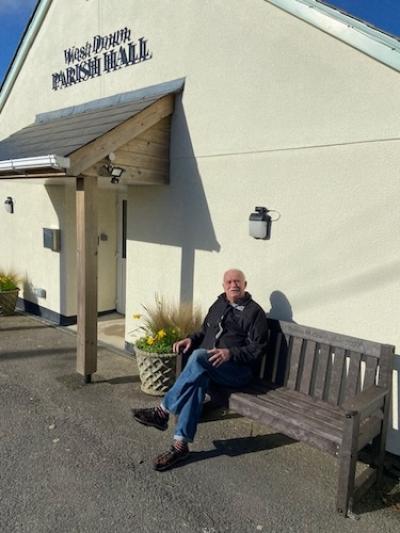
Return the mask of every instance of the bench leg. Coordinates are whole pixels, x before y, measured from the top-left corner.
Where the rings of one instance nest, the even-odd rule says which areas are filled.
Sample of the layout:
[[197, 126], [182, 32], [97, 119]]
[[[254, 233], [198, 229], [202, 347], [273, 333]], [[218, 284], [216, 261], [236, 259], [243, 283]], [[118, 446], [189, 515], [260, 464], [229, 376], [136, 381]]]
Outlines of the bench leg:
[[376, 484], [379, 491], [382, 487], [383, 477], [384, 461], [386, 440], [387, 430], [389, 419], [389, 413], [390, 397], [386, 397], [383, 412], [383, 418], [381, 432], [373, 441], [372, 446], [372, 453], [373, 455], [372, 460], [374, 464], [370, 465], [377, 469], [377, 477]]
[[352, 510], [352, 499], [355, 482], [355, 476], [358, 453], [357, 447], [360, 422], [359, 415], [355, 415], [346, 417], [345, 422], [343, 439], [339, 457], [339, 468], [337, 494], [336, 503], [337, 511], [342, 514], [348, 517]]

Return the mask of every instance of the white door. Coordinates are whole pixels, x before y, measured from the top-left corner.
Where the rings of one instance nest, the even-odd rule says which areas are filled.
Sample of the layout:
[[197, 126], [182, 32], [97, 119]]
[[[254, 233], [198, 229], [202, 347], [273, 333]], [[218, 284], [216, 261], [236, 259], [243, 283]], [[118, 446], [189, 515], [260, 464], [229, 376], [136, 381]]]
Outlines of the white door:
[[116, 308], [118, 313], [125, 314], [126, 296], [126, 241], [127, 219], [127, 195], [122, 193], [118, 195], [118, 233], [117, 237], [118, 241], [117, 250], [117, 299]]

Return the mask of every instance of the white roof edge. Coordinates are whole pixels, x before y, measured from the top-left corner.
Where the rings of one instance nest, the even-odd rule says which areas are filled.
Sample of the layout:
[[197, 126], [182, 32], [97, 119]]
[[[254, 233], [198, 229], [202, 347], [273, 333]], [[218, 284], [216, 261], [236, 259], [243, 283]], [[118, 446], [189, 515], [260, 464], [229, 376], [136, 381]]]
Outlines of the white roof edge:
[[371, 57], [399, 71], [400, 71], [400, 42], [396, 39], [357, 20], [319, 2], [315, 0], [265, 0], [268, 2], [303, 20], [341, 40]]
[[59, 156], [52, 154], [54, 155], [50, 155], [33, 157], [17, 159], [13, 159], [0, 161], [0, 171], [17, 170], [24, 170], [48, 167], [59, 170], [67, 170], [70, 166], [70, 162], [69, 158]]
[[7, 74], [1, 87], [0, 96], [0, 113], [7, 99], [10, 94], [12, 89], [32, 44], [36, 37], [44, 20], [48, 10], [53, 0], [39, 0], [36, 10], [29, 26], [27, 29], [22, 41], [19, 46], [18, 50], [10, 69]]

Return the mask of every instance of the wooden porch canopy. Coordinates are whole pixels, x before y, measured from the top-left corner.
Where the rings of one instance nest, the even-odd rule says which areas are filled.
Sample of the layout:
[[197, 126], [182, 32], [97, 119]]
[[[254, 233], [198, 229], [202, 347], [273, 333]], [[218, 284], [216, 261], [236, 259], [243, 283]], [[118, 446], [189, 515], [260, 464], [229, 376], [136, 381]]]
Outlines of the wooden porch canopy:
[[83, 375], [86, 382], [90, 382], [91, 376], [97, 369], [97, 250], [98, 242], [97, 219], [97, 189], [99, 180], [110, 182], [112, 166], [121, 167], [124, 171], [120, 179], [120, 185], [138, 185], [164, 184], [169, 182], [169, 157], [170, 123], [174, 108], [175, 93], [183, 86], [175, 83], [174, 88], [169, 84], [159, 86], [156, 91], [126, 93], [119, 103], [117, 97], [107, 98], [78, 107], [38, 116], [35, 123], [12, 135], [0, 143], [0, 179], [14, 179], [52, 184], [66, 183], [76, 179], [77, 265], [77, 282], [78, 286], [77, 305], [78, 332], [77, 337], [77, 372]]

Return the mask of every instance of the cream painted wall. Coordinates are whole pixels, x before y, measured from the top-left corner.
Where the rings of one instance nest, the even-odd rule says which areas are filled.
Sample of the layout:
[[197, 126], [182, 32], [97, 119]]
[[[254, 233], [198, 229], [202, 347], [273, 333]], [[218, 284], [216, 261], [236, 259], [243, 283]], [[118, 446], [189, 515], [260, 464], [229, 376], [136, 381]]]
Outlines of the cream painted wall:
[[[60, 217], [62, 213], [64, 196], [62, 187], [51, 186], [46, 188], [39, 185], [26, 186], [21, 184], [9, 182], [0, 184], [2, 197], [11, 196], [14, 201], [14, 214], [6, 213], [2, 206], [0, 210], [1, 243], [0, 268], [15, 270], [22, 277], [22, 286], [23, 292], [19, 294], [30, 301], [51, 309], [58, 309], [60, 301], [60, 271], [63, 252], [59, 253], [43, 247], [43, 227], [60, 229]], [[42, 288], [46, 290], [46, 298], [38, 298], [33, 292], [33, 288]]]
[[[253, 294], [268, 310], [270, 294], [278, 290], [285, 294], [291, 304], [295, 321], [397, 344], [399, 351], [400, 339], [397, 327], [399, 288], [395, 272], [400, 260], [398, 232], [399, 218], [396, 201], [398, 194], [399, 73], [261, 0], [230, 0], [228, 11], [225, 0], [138, 0], [134, 2], [87, 0], [55, 0], [1, 116], [2, 124], [1, 137], [33, 121], [36, 114], [185, 76], [185, 90], [174, 117], [171, 162], [171, 186], [130, 189], [129, 208], [127, 294], [127, 331], [131, 330], [131, 314], [152, 298], [155, 291], [184, 298], [192, 293], [205, 309], [220, 288], [221, 271], [234, 264], [246, 270]], [[50, 90], [51, 73], [63, 67], [63, 48], [83, 44], [93, 35], [111, 32], [128, 24], [137, 36], [145, 35], [154, 57], [150, 60], [58, 92]], [[282, 217], [273, 226], [271, 242], [258, 242], [247, 237], [247, 219], [255, 204], [277, 209]]]
[[[26, 185], [8, 181], [0, 184], [2, 194], [13, 197], [14, 203], [14, 214], [8, 214], [4, 209], [0, 209], [0, 227], [4, 229], [0, 237], [1, 242], [0, 269], [16, 271], [22, 280], [20, 297], [65, 316], [75, 315], [77, 311], [76, 304], [76, 247], [75, 188], [71, 186], [56, 186]], [[98, 278], [99, 282], [98, 301], [98, 311], [115, 309], [116, 291], [116, 193], [109, 190], [99, 190], [98, 199], [98, 234], [107, 234], [107, 240], [99, 242], [98, 254], [99, 260]], [[43, 247], [43, 227], [61, 229], [61, 253]], [[35, 287], [46, 289], [46, 298], [38, 297], [34, 292]]]
[[[185, 174], [185, 163], [176, 162], [176, 172], [169, 188], [131, 190], [130, 201], [131, 211], [128, 255], [128, 291], [130, 295], [127, 320], [137, 311], [138, 302], [145, 302], [157, 291], [172, 297], [179, 293], [181, 280], [187, 283], [187, 274], [181, 272], [182, 250], [190, 248], [190, 242], [196, 242], [193, 290], [195, 302], [200, 302], [205, 310], [221, 288], [221, 275], [224, 270], [233, 266], [241, 267], [248, 275], [249, 289], [267, 311], [271, 310], [270, 296], [276, 291], [283, 293], [292, 307], [293, 319], [297, 322], [399, 345], [397, 318], [400, 314], [400, 253], [397, 245], [400, 216], [395, 204], [399, 186], [396, 170], [400, 164], [400, 158], [395, 146], [373, 144], [276, 153], [201, 159], [198, 168], [202, 184]], [[264, 205], [279, 212], [272, 217], [281, 217], [272, 225], [272, 240], [258, 241], [248, 237], [248, 216], [256, 205]], [[282, 309], [272, 310], [283, 318]], [[190, 260], [185, 266], [190, 274]]]
[[[291, 305], [295, 321], [349, 334], [399, 344], [397, 317], [400, 316], [400, 254], [397, 246], [400, 215], [393, 205], [399, 186], [396, 170], [400, 164], [400, 158], [395, 146], [375, 145], [298, 151], [282, 154], [259, 154], [253, 157], [234, 157], [231, 166], [221, 159], [203, 159], [199, 165], [200, 175], [219, 176], [208, 180], [205, 186], [218, 240], [223, 243], [220, 254], [212, 255], [202, 251], [197, 254], [200, 273], [210, 266], [212, 272], [221, 272], [230, 264], [239, 264], [248, 275], [249, 289], [268, 311], [271, 307], [270, 296], [274, 291], [283, 291]], [[259, 204], [278, 210], [272, 216], [280, 219], [272, 225], [272, 237], [270, 241], [258, 241], [248, 237], [247, 215]], [[210, 280], [199, 277], [195, 280], [196, 300], [210, 291]], [[222, 184], [229, 182], [229, 187], [225, 191]], [[221, 193], [225, 201], [220, 203]], [[243, 199], [238, 206], [238, 197]]]

